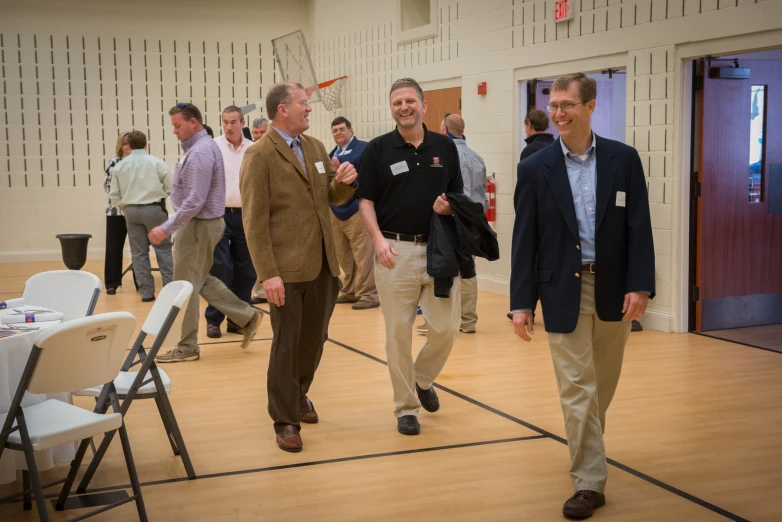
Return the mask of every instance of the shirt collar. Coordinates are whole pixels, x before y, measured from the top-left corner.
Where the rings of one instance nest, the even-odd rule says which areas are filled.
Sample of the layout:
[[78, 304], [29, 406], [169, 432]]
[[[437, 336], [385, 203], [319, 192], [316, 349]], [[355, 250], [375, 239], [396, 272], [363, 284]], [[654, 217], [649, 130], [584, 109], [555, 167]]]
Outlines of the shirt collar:
[[355, 135], [351, 137], [351, 139], [345, 145], [344, 147], [337, 146], [336, 151], [337, 153], [344, 152], [349, 149], [349, 147], [352, 142], [355, 138]]
[[209, 137], [205, 129], [202, 130], [195, 134], [187, 140], [181, 143], [182, 149], [186, 152], [199, 140], [204, 137]]
[[[398, 127], [396, 127], [392, 133], [392, 142], [395, 147], [399, 148], [403, 147], [407, 145], [407, 143], [398, 131]], [[421, 147], [426, 148], [434, 146], [430, 144], [427, 139], [427, 128], [425, 124], [422, 124], [424, 131], [424, 136]]]
[[300, 138], [299, 136], [293, 137], [290, 136], [280, 130], [272, 125], [271, 125], [281, 137], [285, 140], [286, 144], [290, 147], [294, 140], [299, 144], [297, 145], [301, 146]]
[[[578, 156], [572, 154], [563, 141], [560, 137], [560, 142], [563, 153], [566, 158], [574, 158]], [[586, 152], [586, 156], [591, 156], [596, 149], [596, 136], [593, 131], [592, 136], [592, 142], [590, 148]]]
[[143, 155], [147, 154], [147, 151], [144, 149], [135, 149], [137, 150], [132, 150], [130, 154], [133, 155]]

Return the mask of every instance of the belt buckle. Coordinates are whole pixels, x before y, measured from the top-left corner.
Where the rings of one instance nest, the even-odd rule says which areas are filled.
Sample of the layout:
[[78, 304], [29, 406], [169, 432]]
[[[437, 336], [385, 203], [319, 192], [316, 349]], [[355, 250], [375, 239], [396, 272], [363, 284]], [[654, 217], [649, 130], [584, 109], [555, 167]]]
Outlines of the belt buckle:
[[595, 274], [594, 267], [595, 263], [589, 263], [589, 273]]

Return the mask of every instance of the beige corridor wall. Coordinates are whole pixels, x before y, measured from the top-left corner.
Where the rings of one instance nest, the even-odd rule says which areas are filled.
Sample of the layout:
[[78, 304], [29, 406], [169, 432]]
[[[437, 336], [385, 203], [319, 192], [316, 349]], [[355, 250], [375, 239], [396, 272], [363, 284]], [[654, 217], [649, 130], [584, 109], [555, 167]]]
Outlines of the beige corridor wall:
[[[782, 45], [782, 0], [576, 0], [577, 9], [574, 20], [556, 25], [553, 19], [553, 0], [438, 0], [438, 36], [398, 46], [397, 0], [314, 0], [310, 5], [310, 40], [319, 79], [349, 75], [341, 114], [352, 120], [358, 137], [366, 139], [393, 129], [387, 105], [388, 89], [393, 79], [409, 75], [429, 87], [461, 85], [468, 143], [484, 158], [489, 172], [497, 174], [497, 227], [502, 257], [494, 263], [478, 261], [481, 288], [508, 294], [515, 171], [523, 130], [518, 126], [521, 107], [520, 81], [579, 71], [597, 71], [610, 67], [627, 69], [627, 142], [639, 149], [648, 181], [655, 239], [657, 295], [644, 321], [650, 327], [667, 331], [686, 331], [686, 279], [686, 236], [689, 226], [685, 212], [689, 171], [681, 167], [689, 152], [682, 145], [689, 123], [689, 113], [684, 114], [684, 61], [687, 51], [697, 43], [699, 55]], [[326, 141], [330, 140], [328, 124], [335, 115], [319, 108], [314, 113], [314, 134]], [[488, 95], [478, 97], [476, 85], [484, 80], [488, 85]]]
[[[306, 0], [234, 0], [229, 5], [211, 0], [138, 0], [130, 3], [113, 0], [0, 0], [0, 52], [3, 60], [0, 75], [0, 263], [60, 259], [57, 233], [91, 233], [90, 258], [103, 257], [105, 237], [103, 174], [105, 163], [112, 158], [117, 133], [135, 128], [148, 134], [151, 151], [173, 168], [181, 152], [169, 125], [168, 109], [179, 101], [191, 101], [203, 109], [206, 122], [220, 135], [220, 112], [223, 106], [257, 101], [274, 81], [274, 63], [270, 39], [307, 26]], [[249, 116], [262, 116], [260, 109]]]

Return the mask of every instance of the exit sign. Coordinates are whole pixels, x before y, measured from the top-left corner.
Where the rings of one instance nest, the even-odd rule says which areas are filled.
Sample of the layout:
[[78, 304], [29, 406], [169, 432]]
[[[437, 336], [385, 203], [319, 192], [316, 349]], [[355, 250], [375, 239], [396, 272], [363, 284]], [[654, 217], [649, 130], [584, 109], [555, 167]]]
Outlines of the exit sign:
[[554, 4], [554, 18], [555, 22], [560, 22], [572, 20], [574, 17], [574, 2], [569, 0], [556, 0]]

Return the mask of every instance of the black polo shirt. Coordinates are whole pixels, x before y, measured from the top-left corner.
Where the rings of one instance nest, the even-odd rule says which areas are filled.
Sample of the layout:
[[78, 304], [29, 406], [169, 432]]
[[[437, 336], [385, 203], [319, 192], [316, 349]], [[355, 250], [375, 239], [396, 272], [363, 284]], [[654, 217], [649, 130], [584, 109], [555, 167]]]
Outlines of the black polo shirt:
[[464, 193], [458, 151], [452, 139], [446, 136], [428, 131], [424, 125], [425, 134], [422, 144], [417, 148], [405, 141], [396, 129], [369, 142], [362, 158], [359, 174], [359, 186], [354, 196], [373, 201], [380, 230], [403, 234], [429, 234], [434, 202], [440, 194], [451, 192]]

